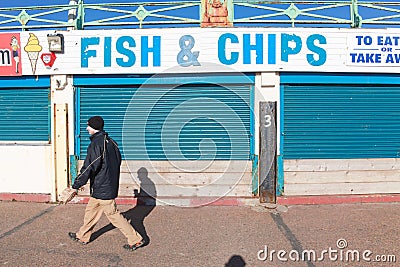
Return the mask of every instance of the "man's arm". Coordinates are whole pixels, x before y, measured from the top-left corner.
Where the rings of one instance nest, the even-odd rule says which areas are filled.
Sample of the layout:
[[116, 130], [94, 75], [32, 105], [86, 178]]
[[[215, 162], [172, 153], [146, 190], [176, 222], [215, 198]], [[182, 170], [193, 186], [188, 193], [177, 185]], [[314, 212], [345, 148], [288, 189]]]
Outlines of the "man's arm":
[[102, 146], [91, 143], [88, 148], [87, 155], [85, 159], [84, 163], [80, 171], [80, 173], [75, 180], [73, 185], [72, 186], [73, 189], [78, 189], [83, 186], [88, 182], [89, 178], [96, 175], [101, 168], [103, 152], [103, 150]]

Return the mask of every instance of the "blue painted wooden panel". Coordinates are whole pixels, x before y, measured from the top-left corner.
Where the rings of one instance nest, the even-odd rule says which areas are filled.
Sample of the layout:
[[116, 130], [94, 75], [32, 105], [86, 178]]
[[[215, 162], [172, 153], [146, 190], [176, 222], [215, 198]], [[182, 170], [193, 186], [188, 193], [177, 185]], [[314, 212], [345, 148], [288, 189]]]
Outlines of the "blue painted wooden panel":
[[120, 144], [124, 159], [144, 160], [148, 159], [155, 160], [171, 159], [175, 160], [226, 159], [241, 159], [248, 160], [250, 156], [250, 85], [232, 85], [228, 86], [204, 85], [187, 85], [175, 87], [167, 86], [148, 86], [144, 88], [132, 87], [82, 87], [78, 90], [80, 106], [79, 118], [80, 134], [80, 157], [83, 158], [86, 154], [86, 148], [89, 143], [89, 137], [86, 131], [86, 122], [90, 116], [99, 115], [105, 119], [105, 130]]
[[50, 88], [50, 77], [48, 76], [26, 76], [16, 77], [0, 76], [0, 88], [19, 88], [17, 89], [24, 88]]
[[400, 156], [400, 86], [376, 85], [348, 85], [283, 85], [284, 108], [283, 131], [283, 151], [285, 159], [318, 158], [335, 158], [339, 159], [350, 158], [396, 158]]
[[49, 88], [0, 88], [0, 141], [50, 141], [49, 94], [50, 92]]

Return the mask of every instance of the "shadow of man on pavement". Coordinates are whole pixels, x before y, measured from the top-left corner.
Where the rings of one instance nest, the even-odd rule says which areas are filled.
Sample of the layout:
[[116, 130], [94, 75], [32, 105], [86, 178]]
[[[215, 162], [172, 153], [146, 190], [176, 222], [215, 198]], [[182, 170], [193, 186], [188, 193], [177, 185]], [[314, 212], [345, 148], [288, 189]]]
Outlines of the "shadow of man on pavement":
[[137, 198], [137, 203], [135, 207], [121, 214], [128, 219], [132, 225], [136, 230], [143, 238], [146, 244], [150, 243], [150, 239], [147, 233], [144, 224], [144, 220], [151, 212], [155, 208], [156, 204], [157, 191], [155, 185], [148, 176], [148, 172], [146, 168], [141, 167], [137, 172], [140, 183], [140, 190], [134, 190], [135, 198]]
[[239, 255], [233, 255], [225, 265], [225, 267], [245, 267], [246, 265], [246, 263], [243, 258]]
[[[144, 220], [151, 212], [155, 208], [156, 204], [157, 191], [154, 183], [148, 176], [148, 172], [146, 168], [142, 167], [137, 171], [138, 178], [140, 182], [140, 190], [134, 189], [134, 197], [137, 198], [137, 203], [135, 207], [124, 212], [121, 212], [122, 215], [129, 220], [131, 224], [135, 229], [143, 238], [147, 246], [149, 244], [150, 240], [145, 228], [144, 224]], [[91, 237], [91, 242], [93, 241], [103, 234], [115, 228], [111, 223], [93, 233]]]

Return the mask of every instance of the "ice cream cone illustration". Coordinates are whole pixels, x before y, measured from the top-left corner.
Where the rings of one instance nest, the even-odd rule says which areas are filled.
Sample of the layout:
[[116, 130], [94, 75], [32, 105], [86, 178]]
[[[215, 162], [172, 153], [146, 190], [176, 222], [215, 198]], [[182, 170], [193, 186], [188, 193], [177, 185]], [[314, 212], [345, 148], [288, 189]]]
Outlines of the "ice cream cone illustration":
[[28, 54], [29, 59], [31, 64], [32, 72], [34, 75], [36, 71], [37, 60], [38, 60], [39, 53], [42, 49], [42, 47], [39, 43], [37, 36], [32, 33], [29, 33], [29, 37], [27, 45], [24, 48], [24, 49]]

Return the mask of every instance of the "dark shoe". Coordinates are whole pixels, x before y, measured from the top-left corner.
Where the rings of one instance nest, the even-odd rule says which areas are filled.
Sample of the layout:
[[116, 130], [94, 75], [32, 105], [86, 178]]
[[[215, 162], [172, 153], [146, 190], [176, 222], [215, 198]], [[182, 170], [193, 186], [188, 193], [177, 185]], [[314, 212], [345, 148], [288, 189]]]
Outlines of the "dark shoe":
[[137, 249], [142, 247], [145, 246], [145, 242], [146, 241], [142, 240], [141, 241], [133, 245], [126, 244], [122, 247], [125, 249], [131, 251], [137, 250]]
[[80, 240], [80, 239], [76, 237], [76, 233], [69, 232], [68, 234], [69, 236], [72, 240], [84, 245], [85, 245], [89, 242], [84, 242]]

